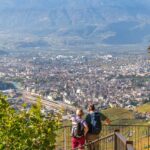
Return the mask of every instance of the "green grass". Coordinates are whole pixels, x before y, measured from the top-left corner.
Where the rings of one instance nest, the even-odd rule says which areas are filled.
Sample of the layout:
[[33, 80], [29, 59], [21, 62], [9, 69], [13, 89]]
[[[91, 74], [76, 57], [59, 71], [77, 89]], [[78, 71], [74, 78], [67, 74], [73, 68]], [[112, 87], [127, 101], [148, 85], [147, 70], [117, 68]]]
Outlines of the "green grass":
[[118, 124], [123, 123], [123, 120], [125, 120], [126, 124], [128, 119], [130, 122], [134, 120], [134, 113], [128, 110], [121, 108], [110, 108], [101, 112], [103, 113], [111, 120], [113, 124]]
[[148, 103], [147, 103], [138, 107], [137, 106], [137, 111], [143, 113], [149, 112], [150, 114], [150, 102]]

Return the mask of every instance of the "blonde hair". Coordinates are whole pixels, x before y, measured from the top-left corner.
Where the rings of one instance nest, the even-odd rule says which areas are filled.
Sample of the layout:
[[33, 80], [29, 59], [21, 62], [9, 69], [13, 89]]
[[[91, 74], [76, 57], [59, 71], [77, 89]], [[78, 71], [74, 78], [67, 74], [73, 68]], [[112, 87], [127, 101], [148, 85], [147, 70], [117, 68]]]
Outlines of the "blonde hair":
[[76, 115], [81, 116], [85, 115], [84, 114], [83, 110], [80, 108], [76, 110]]

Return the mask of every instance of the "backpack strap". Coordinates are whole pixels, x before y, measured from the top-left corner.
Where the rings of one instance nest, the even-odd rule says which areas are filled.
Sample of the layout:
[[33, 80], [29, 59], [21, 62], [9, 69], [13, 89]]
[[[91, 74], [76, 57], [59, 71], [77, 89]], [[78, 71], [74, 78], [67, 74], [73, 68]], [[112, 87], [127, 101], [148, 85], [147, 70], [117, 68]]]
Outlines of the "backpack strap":
[[84, 130], [84, 120], [82, 119], [75, 118], [74, 122], [73, 120], [72, 129], [71, 136], [74, 137], [79, 138], [85, 135], [79, 136], [78, 136], [74, 134], [74, 130], [77, 128], [77, 124], [80, 123], [82, 126]]

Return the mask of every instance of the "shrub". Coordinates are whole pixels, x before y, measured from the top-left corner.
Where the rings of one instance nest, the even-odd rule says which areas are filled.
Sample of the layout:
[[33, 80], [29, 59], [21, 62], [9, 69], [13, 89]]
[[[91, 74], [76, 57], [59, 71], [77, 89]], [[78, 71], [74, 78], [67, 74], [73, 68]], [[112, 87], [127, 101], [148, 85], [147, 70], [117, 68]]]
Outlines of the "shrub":
[[[35, 104], [33, 105], [29, 111], [24, 110], [20, 111], [16, 111], [15, 109], [10, 106], [6, 99], [6, 97], [1, 94], [0, 95], [0, 149], [4, 149], [27, 150], [32, 150], [36, 149], [45, 150], [47, 149], [52, 150], [55, 148], [56, 131], [58, 128], [60, 124], [59, 123], [60, 117], [57, 115], [53, 115], [49, 114], [46, 116], [41, 113], [41, 102], [39, 101]], [[24, 105], [24, 109], [26, 107], [25, 103]]]

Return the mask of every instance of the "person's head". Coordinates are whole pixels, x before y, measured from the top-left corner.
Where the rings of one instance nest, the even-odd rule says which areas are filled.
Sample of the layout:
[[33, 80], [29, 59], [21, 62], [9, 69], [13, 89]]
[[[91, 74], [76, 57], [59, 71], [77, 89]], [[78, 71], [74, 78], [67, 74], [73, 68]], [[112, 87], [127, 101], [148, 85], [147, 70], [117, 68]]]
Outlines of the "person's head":
[[76, 115], [80, 117], [82, 117], [84, 114], [83, 110], [80, 108], [76, 110]]
[[88, 111], [95, 111], [95, 108], [94, 104], [90, 104], [88, 107]]

